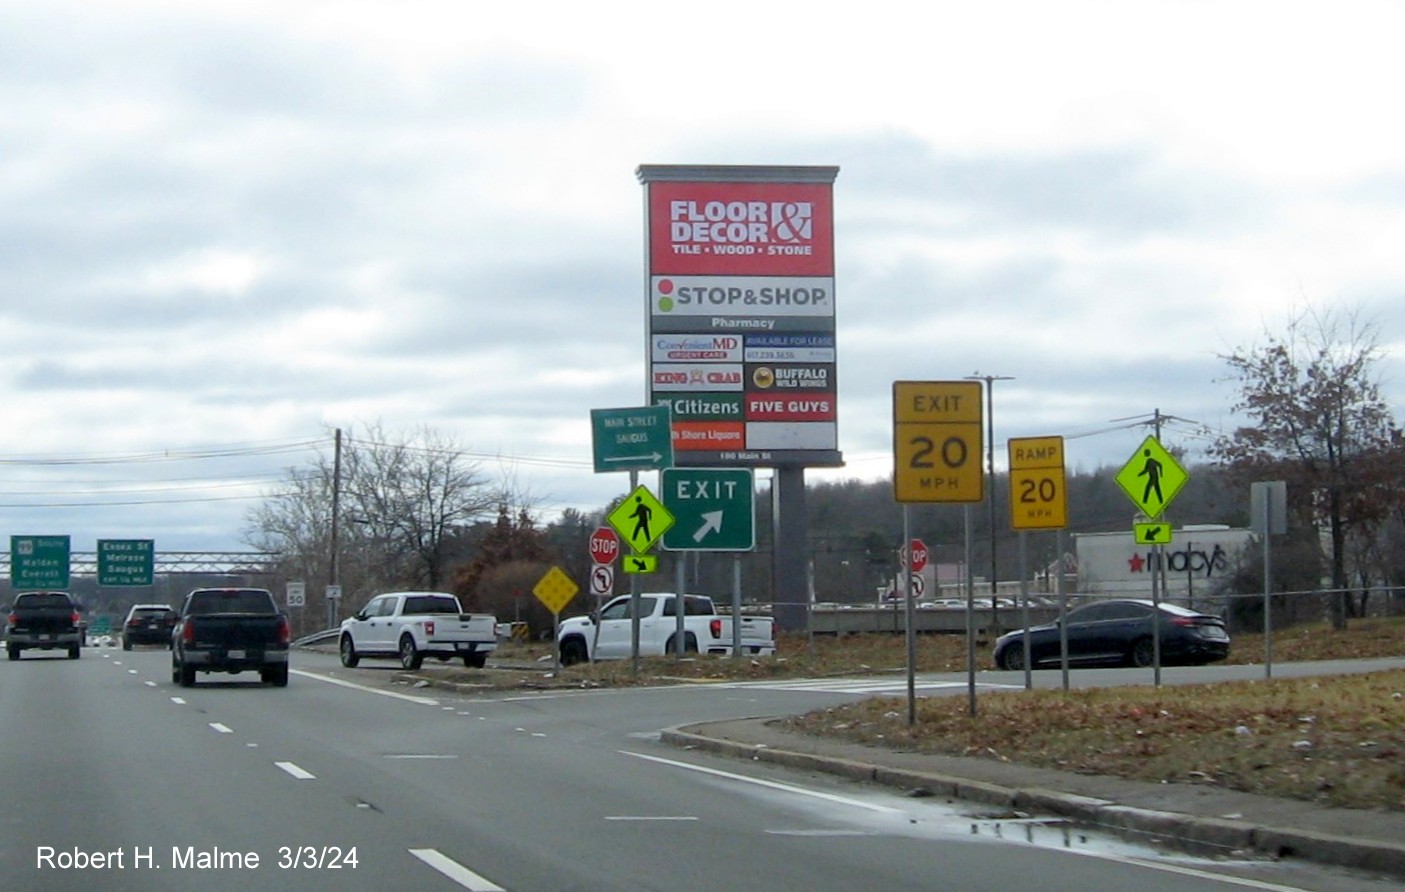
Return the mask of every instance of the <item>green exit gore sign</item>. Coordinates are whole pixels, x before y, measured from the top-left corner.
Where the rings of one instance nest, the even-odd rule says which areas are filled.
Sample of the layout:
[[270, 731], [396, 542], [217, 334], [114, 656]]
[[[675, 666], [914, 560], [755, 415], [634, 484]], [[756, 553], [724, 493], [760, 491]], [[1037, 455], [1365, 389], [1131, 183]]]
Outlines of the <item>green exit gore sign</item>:
[[149, 539], [136, 540], [97, 540], [98, 584], [102, 586], [152, 586], [154, 582], [154, 542]]
[[675, 518], [674, 524], [664, 534], [663, 547], [668, 550], [724, 551], [750, 551], [755, 545], [753, 472], [749, 469], [667, 468], [661, 472], [662, 503]]

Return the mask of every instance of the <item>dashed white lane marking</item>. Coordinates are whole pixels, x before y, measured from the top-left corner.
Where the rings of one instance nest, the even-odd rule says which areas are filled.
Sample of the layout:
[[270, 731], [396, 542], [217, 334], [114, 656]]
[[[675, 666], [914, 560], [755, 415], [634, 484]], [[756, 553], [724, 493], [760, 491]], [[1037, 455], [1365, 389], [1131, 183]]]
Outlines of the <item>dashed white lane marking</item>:
[[506, 890], [444, 855], [435, 849], [409, 849], [411, 854], [440, 873], [472, 892], [506, 892]]
[[174, 704], [181, 705], [185, 705], [187, 701], [183, 697], [173, 696], [169, 698]]
[[278, 767], [293, 777], [301, 780], [310, 779], [315, 779], [314, 775], [292, 762], [286, 761], [280, 761], [273, 763]]
[[220, 733], [227, 734], [232, 734], [233, 730], [224, 724], [217, 722], [212, 722], [208, 724], [212, 729]]
[[605, 816], [605, 821], [634, 822], [666, 822], [675, 821], [688, 822], [700, 820], [695, 816], [636, 816], [623, 815], [619, 816]]
[[309, 672], [304, 670], [290, 669], [292, 674], [332, 684], [402, 700], [422, 705], [439, 706], [439, 701], [431, 698], [420, 697], [382, 689], [365, 686], [318, 673]]

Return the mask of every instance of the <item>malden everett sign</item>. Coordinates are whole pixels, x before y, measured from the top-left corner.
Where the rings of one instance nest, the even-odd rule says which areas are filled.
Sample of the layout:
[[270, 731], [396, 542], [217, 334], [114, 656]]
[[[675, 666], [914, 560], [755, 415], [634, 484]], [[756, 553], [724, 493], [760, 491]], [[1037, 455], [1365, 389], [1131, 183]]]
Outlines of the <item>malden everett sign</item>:
[[838, 466], [843, 464], [837, 443], [835, 308], [832, 186], [838, 167], [665, 166], [644, 165], [636, 173], [645, 190], [647, 257], [648, 402], [670, 406], [675, 464], [697, 466]]

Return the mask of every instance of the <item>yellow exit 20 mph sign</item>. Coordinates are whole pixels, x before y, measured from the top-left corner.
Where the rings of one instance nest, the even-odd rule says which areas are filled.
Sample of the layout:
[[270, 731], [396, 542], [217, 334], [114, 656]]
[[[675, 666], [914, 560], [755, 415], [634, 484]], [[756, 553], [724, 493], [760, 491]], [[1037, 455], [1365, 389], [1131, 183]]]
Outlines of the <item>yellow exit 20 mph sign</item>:
[[984, 498], [982, 462], [982, 389], [979, 381], [898, 381], [893, 386], [894, 450], [894, 489], [897, 502], [979, 502]]

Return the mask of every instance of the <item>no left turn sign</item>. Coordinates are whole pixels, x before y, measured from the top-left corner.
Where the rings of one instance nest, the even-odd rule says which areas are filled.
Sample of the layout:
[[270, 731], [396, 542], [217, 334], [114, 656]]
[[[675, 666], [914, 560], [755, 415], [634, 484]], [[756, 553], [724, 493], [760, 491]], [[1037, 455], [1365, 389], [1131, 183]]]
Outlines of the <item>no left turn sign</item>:
[[614, 582], [614, 565], [596, 564], [592, 569], [590, 576], [590, 594], [598, 596], [604, 596], [612, 593]]

